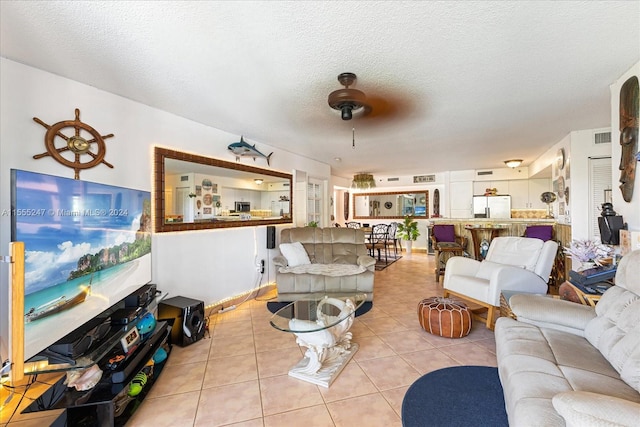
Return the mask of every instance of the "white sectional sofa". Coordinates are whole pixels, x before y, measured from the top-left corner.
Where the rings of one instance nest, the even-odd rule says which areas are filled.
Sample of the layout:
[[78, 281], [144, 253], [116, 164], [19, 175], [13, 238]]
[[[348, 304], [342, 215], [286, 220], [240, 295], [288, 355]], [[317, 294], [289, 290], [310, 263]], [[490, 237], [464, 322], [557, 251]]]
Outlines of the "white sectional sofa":
[[510, 298], [509, 303], [518, 320], [502, 316], [496, 323], [495, 332], [499, 373], [503, 387], [509, 422], [511, 426], [640, 426], [640, 251], [635, 251], [621, 259], [616, 275], [615, 286], [606, 291], [594, 309], [583, 305], [538, 295], [515, 294]]

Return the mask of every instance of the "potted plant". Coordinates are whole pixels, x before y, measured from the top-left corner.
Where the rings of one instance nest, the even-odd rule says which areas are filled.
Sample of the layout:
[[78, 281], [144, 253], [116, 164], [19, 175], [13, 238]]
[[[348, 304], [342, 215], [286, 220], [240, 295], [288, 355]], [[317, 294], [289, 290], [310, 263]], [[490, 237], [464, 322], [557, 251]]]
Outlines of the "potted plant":
[[420, 234], [418, 230], [418, 223], [414, 220], [412, 216], [408, 215], [404, 217], [403, 222], [399, 224], [398, 229], [398, 237], [406, 241], [406, 250], [407, 254], [412, 254], [412, 242], [416, 240]]
[[315, 221], [311, 221], [307, 223], [307, 227], [318, 227], [318, 223]]

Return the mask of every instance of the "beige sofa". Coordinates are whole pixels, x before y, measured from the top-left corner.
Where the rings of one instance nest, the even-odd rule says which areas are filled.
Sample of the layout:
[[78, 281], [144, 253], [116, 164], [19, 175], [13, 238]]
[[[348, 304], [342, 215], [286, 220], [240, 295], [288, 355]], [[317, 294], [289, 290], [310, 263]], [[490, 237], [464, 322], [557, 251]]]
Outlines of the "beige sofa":
[[290, 266], [288, 260], [282, 255], [275, 256], [273, 261], [276, 266], [276, 278], [279, 301], [294, 301], [310, 293], [321, 292], [327, 292], [349, 294], [356, 292], [366, 293], [368, 301], [373, 301], [375, 259], [369, 256], [364, 240], [364, 234], [362, 230], [336, 227], [330, 228], [301, 227], [281, 230], [280, 245], [300, 242], [308, 256], [309, 264]]
[[515, 294], [508, 302], [518, 321], [502, 316], [496, 323], [495, 334], [499, 374], [503, 387], [510, 426], [587, 426], [640, 425], [640, 251], [634, 251], [622, 259], [617, 270], [615, 286], [607, 290], [594, 308], [539, 295]]

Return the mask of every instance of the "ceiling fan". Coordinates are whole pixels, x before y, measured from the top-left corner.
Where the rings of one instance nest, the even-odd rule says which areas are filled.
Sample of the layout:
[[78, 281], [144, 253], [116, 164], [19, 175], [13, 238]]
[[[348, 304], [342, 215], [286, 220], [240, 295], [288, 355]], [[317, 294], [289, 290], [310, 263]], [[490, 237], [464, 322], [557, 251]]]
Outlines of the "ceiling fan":
[[371, 111], [371, 105], [367, 100], [366, 95], [361, 91], [349, 87], [356, 81], [357, 77], [354, 73], [347, 72], [339, 74], [338, 80], [345, 88], [331, 92], [328, 97], [328, 103], [332, 109], [341, 110], [341, 116], [342, 120], [351, 120], [353, 116], [353, 112], [361, 110], [366, 114]]

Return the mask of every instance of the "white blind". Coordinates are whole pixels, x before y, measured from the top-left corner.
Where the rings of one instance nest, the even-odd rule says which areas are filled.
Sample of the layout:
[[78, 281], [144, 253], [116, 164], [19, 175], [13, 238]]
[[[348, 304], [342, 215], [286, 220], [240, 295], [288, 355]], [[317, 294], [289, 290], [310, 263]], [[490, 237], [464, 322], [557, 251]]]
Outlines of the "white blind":
[[601, 212], [601, 206], [604, 201], [604, 190], [612, 188], [612, 178], [611, 157], [604, 158], [589, 158], [589, 187], [590, 191], [589, 198], [589, 222], [590, 226], [589, 231], [589, 238], [593, 240], [600, 240], [600, 236], [598, 224], [598, 218]]

